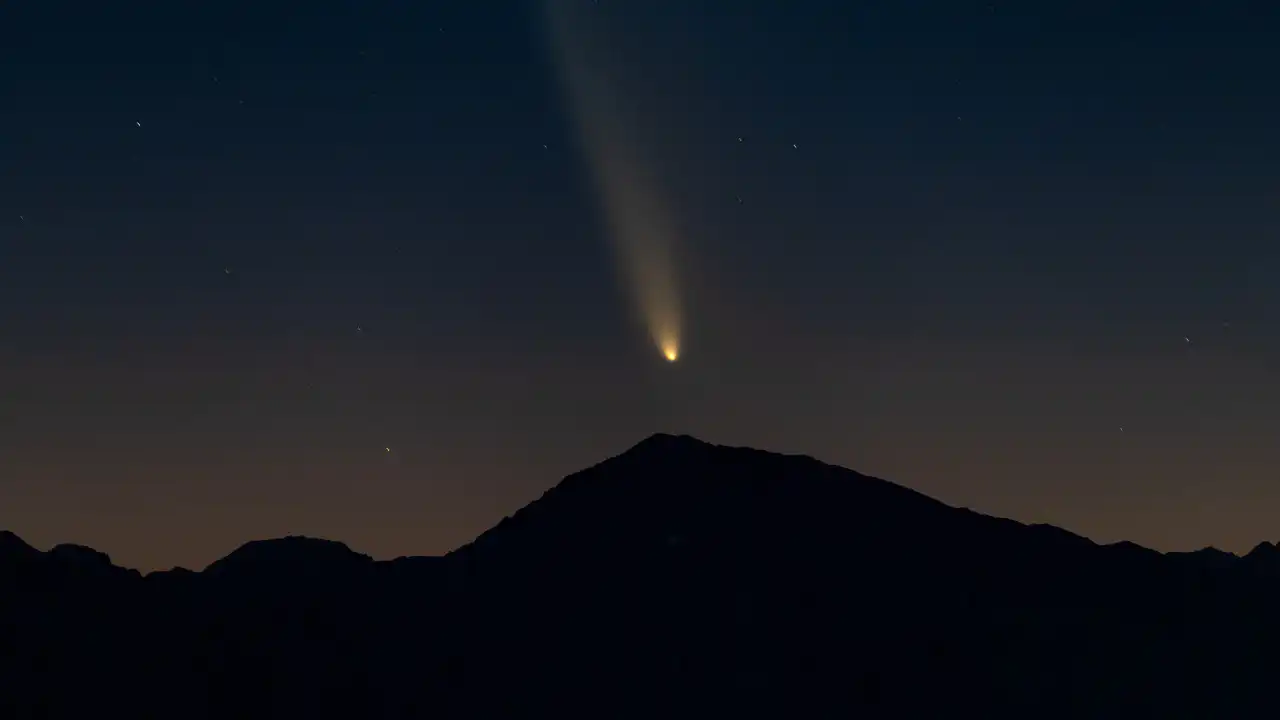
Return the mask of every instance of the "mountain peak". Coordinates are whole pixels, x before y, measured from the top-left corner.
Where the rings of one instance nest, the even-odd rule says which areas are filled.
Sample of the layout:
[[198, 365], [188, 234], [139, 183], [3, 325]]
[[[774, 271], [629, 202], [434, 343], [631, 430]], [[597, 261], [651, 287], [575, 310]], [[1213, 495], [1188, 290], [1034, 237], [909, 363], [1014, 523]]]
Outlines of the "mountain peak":
[[82, 567], [114, 567], [110, 557], [105, 553], [83, 545], [64, 543], [53, 547], [49, 552], [49, 556], [67, 563]]
[[10, 531], [4, 530], [0, 532], [0, 557], [22, 557], [38, 555], [40, 552], [28, 544], [20, 536]]
[[1244, 557], [1258, 559], [1271, 559], [1280, 556], [1280, 544], [1274, 544], [1263, 540]]
[[657, 432], [645, 438], [635, 445], [632, 449], [650, 446], [656, 446], [676, 444], [682, 444], [692, 446], [710, 446], [712, 444], [687, 434], [677, 434], [661, 432]]
[[616, 557], [637, 557], [672, 544], [742, 542], [744, 555], [772, 552], [766, 539], [773, 532], [799, 544], [830, 542], [852, 524], [860, 534], [892, 525], [888, 517], [898, 514], [932, 516], [948, 507], [913, 490], [808, 457], [712, 444], [691, 436], [655, 433], [615, 457], [565, 478], [537, 499], [459, 550], [487, 552], [500, 546], [513, 557], [544, 557], [559, 562], [575, 557], [613, 553]]
[[330, 571], [336, 568], [350, 568], [373, 563], [370, 557], [351, 550], [346, 544], [330, 540], [300, 536], [287, 536], [281, 538], [251, 541], [244, 544], [228, 555], [208, 566], [204, 571], [213, 576], [257, 577], [262, 576], [296, 576]]
[[614, 458], [626, 458], [643, 457], [657, 455], [681, 455], [702, 450], [712, 449], [718, 447], [710, 443], [686, 434], [656, 433], [645, 438]]

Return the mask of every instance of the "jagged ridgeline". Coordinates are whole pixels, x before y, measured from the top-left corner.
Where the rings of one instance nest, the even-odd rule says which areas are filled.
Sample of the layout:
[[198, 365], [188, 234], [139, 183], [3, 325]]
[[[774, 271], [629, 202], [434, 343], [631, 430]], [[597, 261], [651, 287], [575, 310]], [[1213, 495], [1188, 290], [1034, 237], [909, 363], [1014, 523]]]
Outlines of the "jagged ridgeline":
[[0, 534], [0, 718], [85, 718], [104, 714], [153, 718], [411, 718], [800, 716], [805, 717], [943, 717], [962, 710], [984, 717], [1254, 717], [1271, 702], [1280, 628], [1272, 617], [1280, 594], [1280, 549], [1265, 542], [1244, 558], [1214, 550], [1166, 555], [1125, 543], [1105, 547], [1056, 527], [1023, 524], [945, 505], [906, 488], [807, 458], [706, 444], [690, 437], [655, 435], [622, 454], [567, 478], [471, 543], [443, 557], [375, 561], [337, 542], [296, 537], [251, 542], [201, 571], [175, 570], [141, 575], [88, 548], [65, 545], [41, 553], [10, 533]]

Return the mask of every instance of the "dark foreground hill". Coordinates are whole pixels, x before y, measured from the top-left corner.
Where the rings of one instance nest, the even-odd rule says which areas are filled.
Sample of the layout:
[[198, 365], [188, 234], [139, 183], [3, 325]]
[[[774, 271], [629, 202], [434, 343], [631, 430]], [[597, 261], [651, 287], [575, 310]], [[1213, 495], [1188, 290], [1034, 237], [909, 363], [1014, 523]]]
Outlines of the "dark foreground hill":
[[1165, 555], [1130, 544], [1103, 546], [1054, 527], [1025, 525], [954, 508], [899, 486], [806, 458], [709, 445], [691, 438], [657, 435], [613, 459], [569, 477], [533, 503], [449, 556], [377, 562], [334, 542], [294, 538], [249, 543], [201, 572], [180, 570], [140, 575], [87, 548], [65, 545], [40, 553], [12, 534], [0, 532], [0, 718], [383, 718], [1028, 717], [1274, 717], [1279, 646], [1280, 548], [1264, 543], [1244, 558], [1214, 550]]

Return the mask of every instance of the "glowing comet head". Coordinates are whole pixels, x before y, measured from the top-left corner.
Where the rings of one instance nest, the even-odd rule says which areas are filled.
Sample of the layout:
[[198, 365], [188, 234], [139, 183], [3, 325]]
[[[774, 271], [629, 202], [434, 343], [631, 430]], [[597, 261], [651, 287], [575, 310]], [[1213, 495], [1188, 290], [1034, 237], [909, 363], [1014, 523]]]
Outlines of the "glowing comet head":
[[662, 356], [667, 358], [667, 363], [674, 363], [680, 356], [680, 342], [676, 342], [676, 333], [662, 333], [663, 335], [653, 339], [658, 341], [658, 350], [662, 351]]

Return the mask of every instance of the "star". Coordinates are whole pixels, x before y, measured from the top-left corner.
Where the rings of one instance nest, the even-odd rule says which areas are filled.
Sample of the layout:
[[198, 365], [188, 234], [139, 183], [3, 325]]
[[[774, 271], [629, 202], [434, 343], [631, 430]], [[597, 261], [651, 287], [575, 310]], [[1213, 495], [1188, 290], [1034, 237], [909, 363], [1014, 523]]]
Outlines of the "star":
[[136, 126], [140, 128], [141, 127], [141, 123], [136, 121], [135, 124]]
[[224, 267], [224, 273], [228, 275], [232, 274], [231, 273], [231, 269], [230, 271], [229, 267]]
[[386, 453], [390, 453], [391, 452], [391, 448], [387, 447], [385, 447], [385, 451]]
[[737, 139], [738, 142], [741, 143], [744, 141], [744, 138], [740, 136]]
[[798, 145], [794, 143], [792, 145], [793, 149], [798, 149]]
[[1192, 342], [1190, 338], [1188, 337], [1184, 337], [1184, 339], [1187, 344], [1191, 344]]

